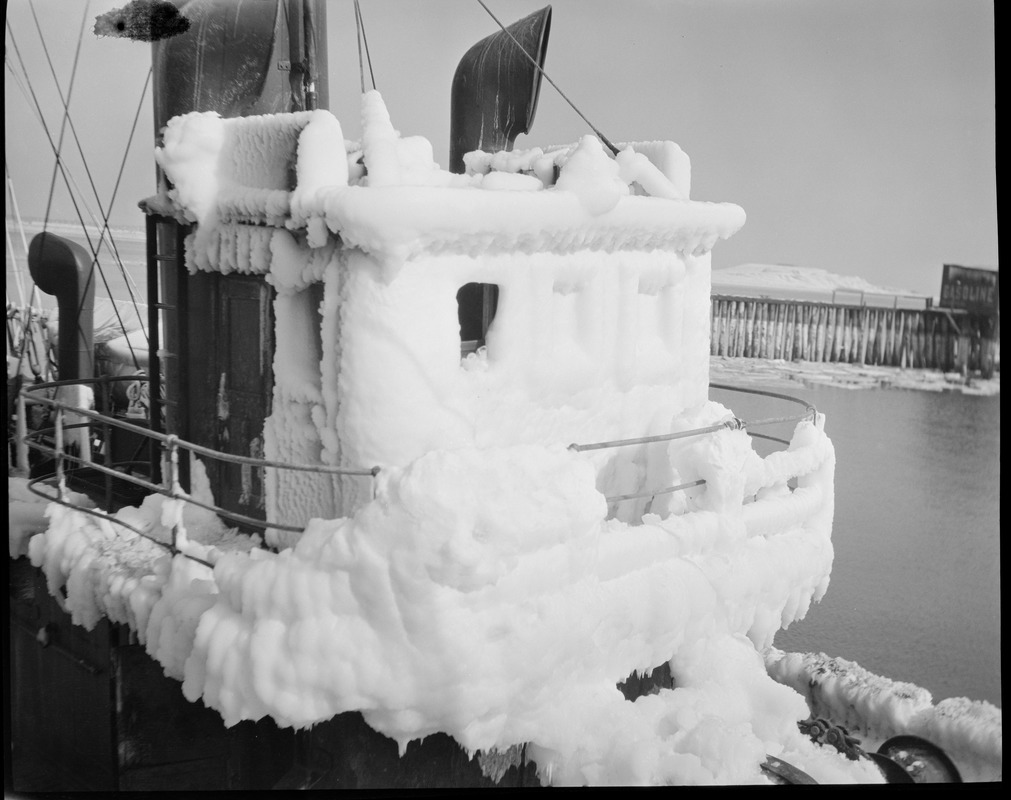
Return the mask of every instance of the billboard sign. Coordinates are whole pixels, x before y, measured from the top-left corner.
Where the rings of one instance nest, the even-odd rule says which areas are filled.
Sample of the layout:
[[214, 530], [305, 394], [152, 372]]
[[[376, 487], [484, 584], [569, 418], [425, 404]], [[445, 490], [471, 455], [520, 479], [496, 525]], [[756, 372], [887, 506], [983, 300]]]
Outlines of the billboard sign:
[[999, 312], [999, 273], [994, 270], [945, 264], [943, 269], [941, 293], [939, 306], [943, 308], [960, 309], [978, 313], [995, 314]]

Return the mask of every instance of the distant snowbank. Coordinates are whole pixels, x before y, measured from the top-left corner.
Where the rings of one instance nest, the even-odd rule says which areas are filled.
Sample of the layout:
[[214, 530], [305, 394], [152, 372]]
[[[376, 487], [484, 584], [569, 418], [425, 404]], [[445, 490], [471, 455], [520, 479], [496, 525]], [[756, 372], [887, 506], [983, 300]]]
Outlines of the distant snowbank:
[[862, 301], [870, 305], [893, 304], [898, 297], [901, 306], [911, 303], [921, 308], [929, 296], [922, 293], [900, 288], [876, 285], [861, 277], [831, 273], [823, 269], [784, 265], [748, 263], [732, 267], [712, 270], [712, 294], [738, 294], [774, 297], [788, 299], [831, 299], [834, 293], [840, 302]]

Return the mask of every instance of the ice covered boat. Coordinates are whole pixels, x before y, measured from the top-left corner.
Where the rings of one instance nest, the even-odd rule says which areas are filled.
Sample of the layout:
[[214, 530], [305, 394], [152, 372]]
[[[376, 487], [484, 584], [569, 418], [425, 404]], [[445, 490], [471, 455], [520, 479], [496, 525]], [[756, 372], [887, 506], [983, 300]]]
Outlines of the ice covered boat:
[[804, 615], [826, 589], [831, 569], [834, 453], [819, 414], [807, 404], [772, 421], [795, 426], [786, 448], [762, 457], [752, 444], [759, 426], [709, 398], [709, 252], [745, 222], [739, 206], [691, 200], [688, 157], [672, 141], [620, 144], [613, 158], [595, 136], [558, 149], [468, 151], [463, 174], [439, 169], [428, 141], [398, 135], [379, 93], [365, 92], [361, 142], [346, 142], [338, 119], [324, 109], [230, 117], [203, 109], [168, 118], [157, 156], [166, 191], [146, 202], [154, 263], [149, 306], [159, 310], [166, 342], [152, 344], [152, 423], [147, 430], [29, 391], [22, 398], [54, 409], [52, 445], [59, 471], [83, 454], [66, 451], [63, 416], [75, 414], [88, 432], [105, 425], [157, 443], [147, 476], [111, 476], [152, 490], [141, 505], [101, 511], [61, 490], [42, 535], [19, 541], [72, 621], [89, 629], [110, 621], [178, 682], [186, 699], [219, 715], [229, 731], [270, 720], [271, 727], [219, 745], [231, 769], [247, 768], [262, 736], [291, 749], [291, 766], [273, 785], [321, 788], [536, 781], [551, 783], [766, 783], [784, 763], [821, 782], [883, 781], [875, 764], [817, 744], [797, 726], [812, 713], [802, 694], [771, 678], [763, 658], [777, 630]]

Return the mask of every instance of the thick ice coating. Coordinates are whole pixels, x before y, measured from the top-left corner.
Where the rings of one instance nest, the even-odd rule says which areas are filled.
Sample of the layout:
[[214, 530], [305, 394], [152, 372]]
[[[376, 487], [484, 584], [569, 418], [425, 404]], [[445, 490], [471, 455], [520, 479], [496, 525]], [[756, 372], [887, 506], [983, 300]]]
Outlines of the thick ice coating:
[[[555, 783], [762, 782], [763, 753], [776, 753], [825, 780], [844, 780], [856, 774], [840, 755], [821, 751], [798, 733], [795, 722], [807, 715], [803, 698], [768, 678], [757, 649], [823, 592], [832, 560], [824, 516], [815, 515], [768, 537], [761, 533], [766, 500], [742, 505], [745, 482], [737, 480], [740, 454], [751, 449], [744, 431], [724, 431], [709, 452], [723, 497], [737, 493], [736, 512], [650, 516], [639, 526], [608, 519], [592, 463], [563, 447], [520, 446], [435, 451], [381, 475], [376, 498], [346, 520], [314, 520], [294, 547], [275, 554], [261, 550], [216, 554], [213, 572], [180, 556], [156, 561], [147, 574], [130, 575], [138, 588], [120, 603], [107, 589], [104, 613], [142, 629], [141, 639], [170, 675], [182, 679], [185, 695], [219, 710], [228, 724], [269, 714], [284, 725], [307, 726], [345, 710], [361, 709], [371, 725], [402, 743], [442, 729], [473, 751], [532, 742], [542, 777]], [[63, 508], [46, 536], [33, 539], [33, 559], [59, 584], [58, 575], [112, 575], [107, 529]], [[803, 425], [781, 474], [761, 475], [757, 461], [746, 472], [756, 484], [799, 473], [801, 501], [831, 513], [832, 448], [819, 426]], [[629, 704], [615, 686], [625, 675], [671, 660], [676, 689]], [[75, 588], [68, 601], [85, 625], [96, 620], [95, 593]], [[707, 405], [698, 415], [721, 419], [727, 410]]]
[[[468, 154], [468, 175], [452, 175], [436, 166], [428, 142], [399, 136], [378, 93], [363, 99], [363, 139], [349, 144], [328, 112], [231, 120], [194, 114], [171, 121], [159, 159], [172, 181], [176, 211], [200, 223], [186, 247], [190, 269], [262, 274], [274, 289], [274, 401], [263, 431], [267, 457], [281, 462], [378, 469], [377, 478], [266, 471], [267, 519], [305, 527], [302, 535], [267, 530], [268, 550], [252, 547], [208, 517], [183, 517], [179, 503], [152, 498], [141, 508], [122, 511], [135, 527], [160, 532], [182, 523], [185, 552], [214, 564], [212, 568], [118, 533], [113, 526], [59, 506], [49, 509], [49, 531], [30, 540], [30, 554], [55, 589], [65, 582], [75, 620], [89, 626], [102, 614], [129, 624], [190, 700], [216, 708], [228, 725], [269, 715], [284, 726], [307, 727], [352, 709], [399, 744], [443, 730], [470, 751], [502, 750], [525, 742], [545, 784], [763, 783], [766, 756], [782, 757], [822, 782], [882, 781], [875, 767], [813, 744], [796, 727], [810, 712], [802, 694], [770, 678], [762, 656], [777, 630], [804, 616], [827, 589], [831, 569], [834, 453], [820, 417], [800, 421], [787, 450], [762, 459], [727, 407], [708, 401], [710, 249], [745, 221], [738, 206], [691, 201], [687, 156], [670, 141], [626, 145], [613, 160], [591, 136], [569, 147], [504, 154]], [[490, 323], [467, 339], [461, 326], [460, 289], [470, 284], [498, 292]], [[629, 703], [617, 683], [669, 662], [675, 687]], [[586, 450], [568, 446], [719, 427], [679, 440]], [[663, 489], [700, 480], [688, 493]]]

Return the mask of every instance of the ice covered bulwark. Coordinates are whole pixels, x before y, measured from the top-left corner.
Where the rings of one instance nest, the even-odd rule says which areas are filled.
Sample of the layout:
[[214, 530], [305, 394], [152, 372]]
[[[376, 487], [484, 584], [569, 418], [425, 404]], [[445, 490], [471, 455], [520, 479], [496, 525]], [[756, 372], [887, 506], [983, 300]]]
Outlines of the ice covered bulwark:
[[[606, 516], [591, 462], [561, 447], [523, 446], [434, 451], [382, 476], [376, 499], [347, 520], [313, 521], [300, 541], [290, 550], [222, 556], [215, 568], [216, 600], [200, 618], [192, 653], [185, 665], [184, 693], [219, 710], [228, 724], [269, 714], [283, 725], [307, 726], [348, 710], [361, 709], [370, 725], [401, 743], [445, 730], [471, 751], [531, 742], [542, 778], [557, 783], [763, 782], [759, 767], [767, 753], [785, 758], [821, 780], [873, 780], [881, 776], [818, 749], [800, 735], [795, 722], [808, 714], [802, 697], [768, 679], [755, 644], [763, 646], [823, 591], [831, 566], [830, 519], [818, 514], [783, 521], [773, 536], [752, 528], [784, 502], [778, 495], [747, 504], [760, 512], [745, 516], [742, 493], [783, 477], [755, 462], [741, 482], [737, 453], [749, 447], [744, 431], [725, 431], [714, 436], [713, 458], [729, 453], [710, 475], [713, 490], [726, 501], [737, 495], [736, 511], [701, 510], [632, 527]], [[790, 456], [817, 508], [830, 507], [834, 458], [830, 442], [816, 425], [803, 423]], [[677, 689], [630, 704], [615, 686], [634, 669], [645, 670], [671, 658]], [[698, 417], [721, 418], [727, 410], [713, 404]]]

